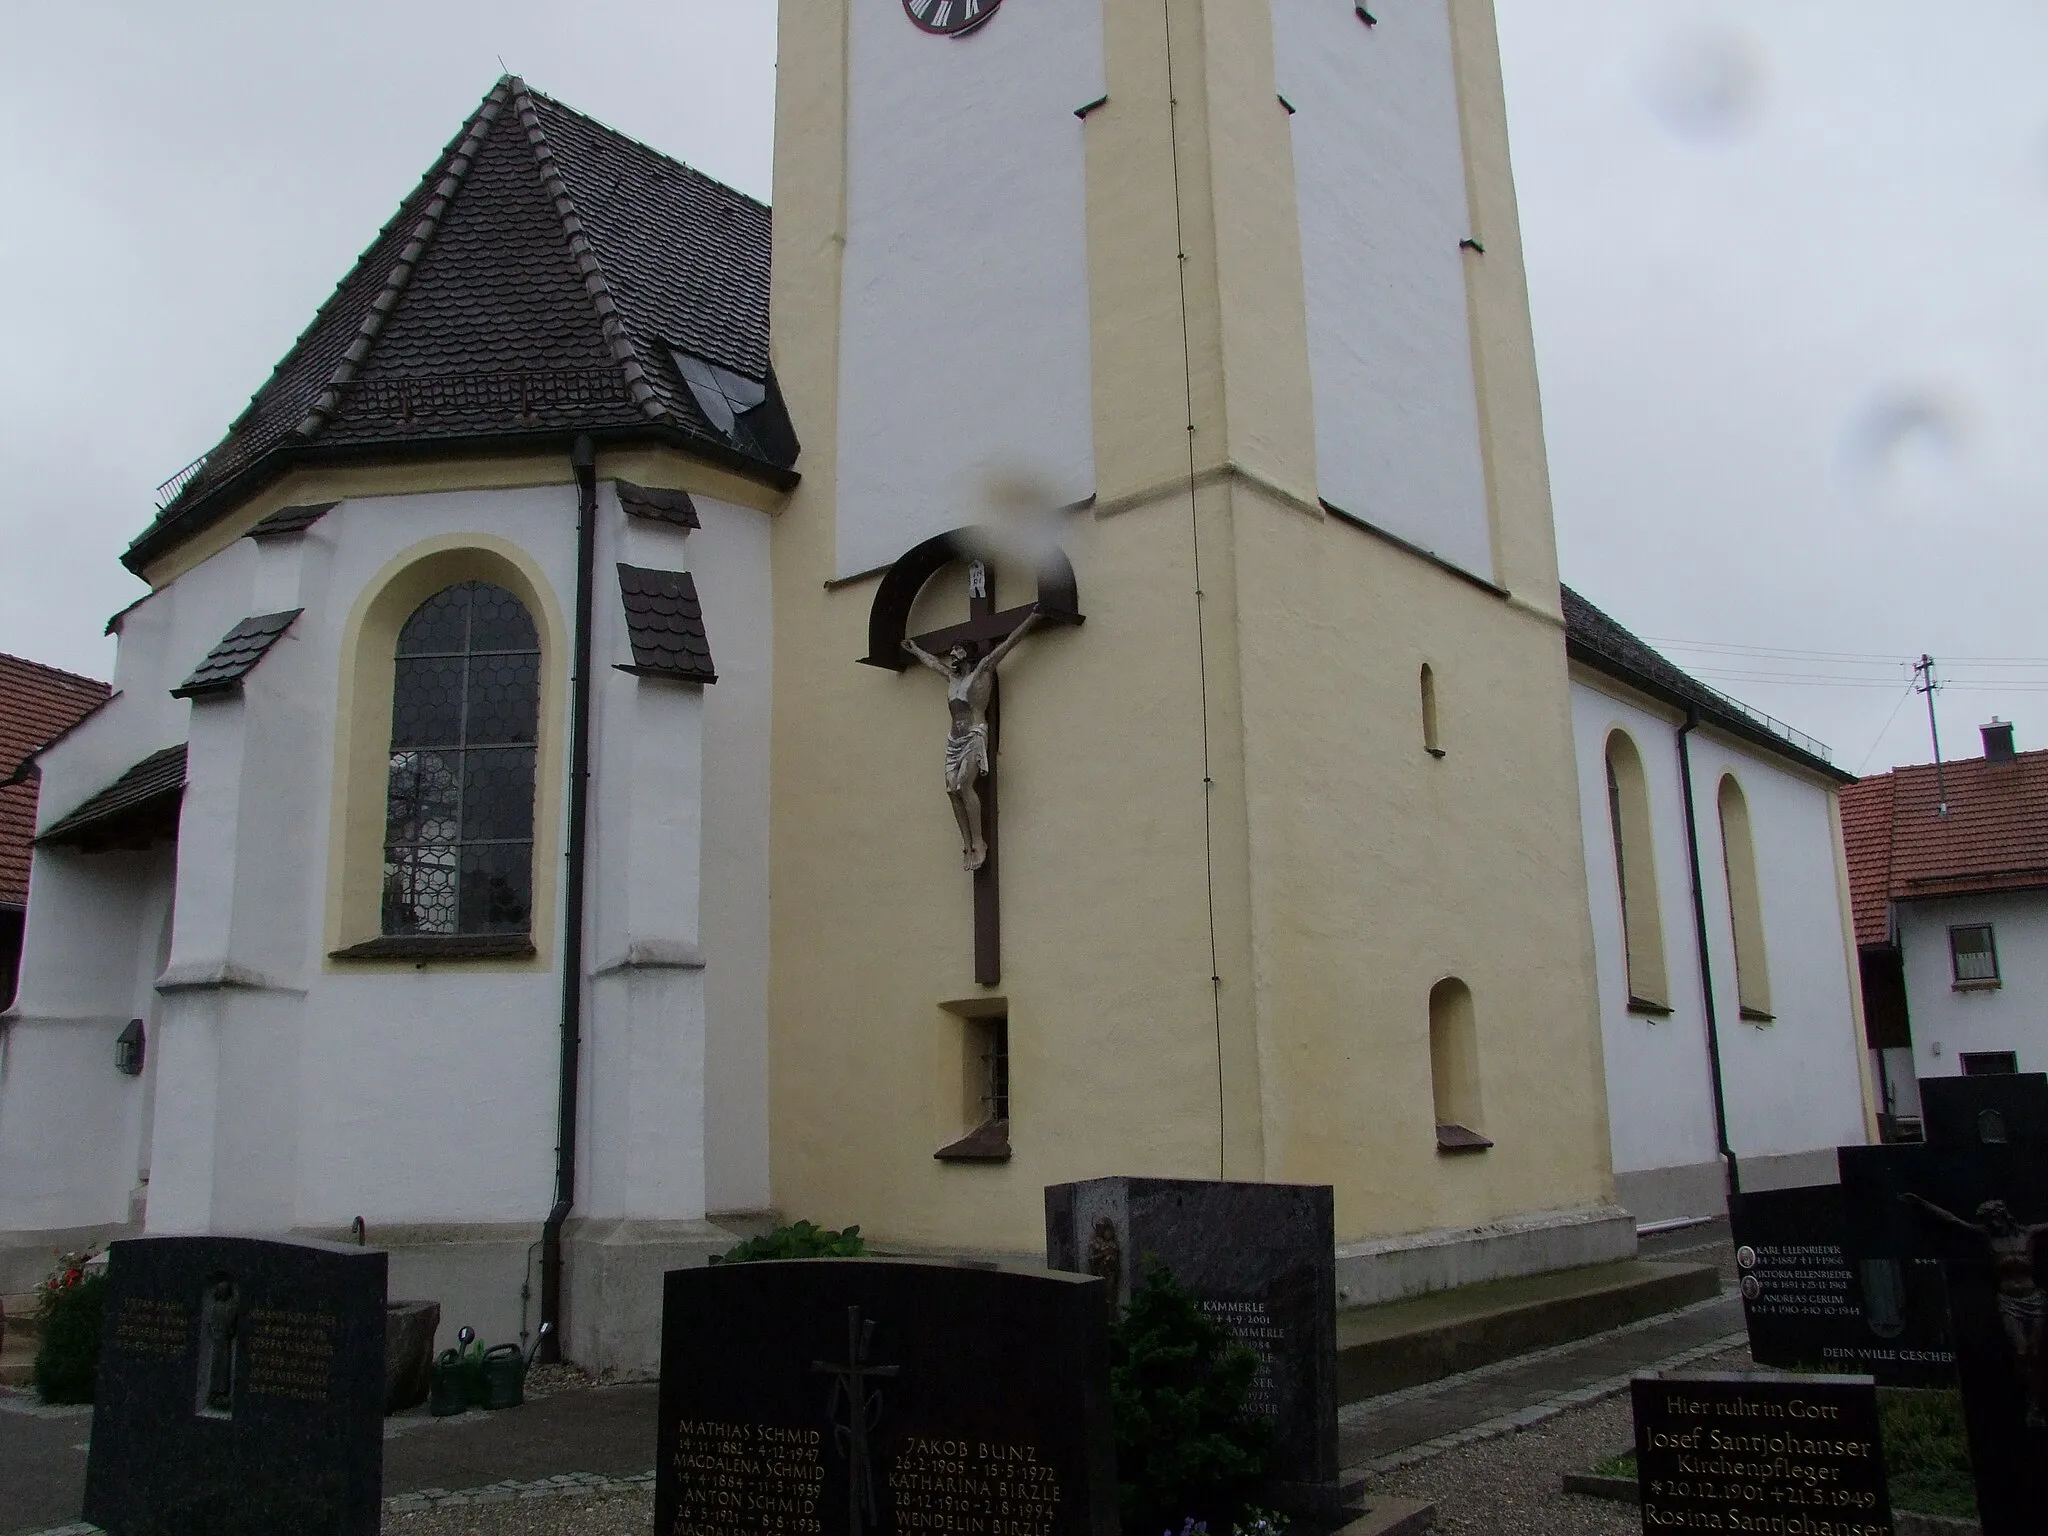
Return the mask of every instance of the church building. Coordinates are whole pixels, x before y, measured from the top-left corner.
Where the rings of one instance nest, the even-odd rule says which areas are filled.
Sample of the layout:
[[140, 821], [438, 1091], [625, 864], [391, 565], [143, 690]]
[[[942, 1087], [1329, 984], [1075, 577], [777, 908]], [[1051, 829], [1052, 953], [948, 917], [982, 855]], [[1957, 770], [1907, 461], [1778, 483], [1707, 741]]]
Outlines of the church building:
[[485, 97], [216, 446], [177, 478], [123, 560], [151, 589], [121, 616], [113, 701], [37, 758], [43, 789], [20, 995], [7, 1018], [0, 1112], [0, 1291], [54, 1247], [133, 1230], [362, 1232], [392, 1252], [392, 1286], [497, 1340], [558, 1320], [570, 1358], [634, 1370], [653, 1361], [661, 1272], [718, 1251], [770, 1211], [861, 1229], [891, 1251], [1042, 1255], [1045, 1185], [1113, 1173], [1332, 1184], [1342, 1290], [1355, 1302], [1633, 1254], [1636, 1219], [1616, 1202], [1565, 630], [1491, 0], [783, 0], [772, 243], [768, 209], [508, 77]]

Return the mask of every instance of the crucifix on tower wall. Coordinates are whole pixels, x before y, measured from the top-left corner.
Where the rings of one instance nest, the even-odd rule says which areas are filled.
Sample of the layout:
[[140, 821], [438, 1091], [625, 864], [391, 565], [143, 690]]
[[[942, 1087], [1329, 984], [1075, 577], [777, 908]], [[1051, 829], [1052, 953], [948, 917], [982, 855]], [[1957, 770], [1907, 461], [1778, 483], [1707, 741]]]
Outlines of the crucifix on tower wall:
[[996, 609], [995, 572], [985, 559], [968, 556], [969, 618], [964, 622], [914, 636], [904, 634], [909, 607], [932, 574], [965, 554], [962, 533], [927, 541], [902, 558], [885, 579], [871, 618], [869, 663], [902, 671], [905, 657], [914, 658], [946, 679], [949, 721], [944, 750], [944, 783], [962, 843], [962, 863], [972, 878], [976, 982], [991, 987], [1000, 981], [999, 820], [997, 785], [1001, 722], [998, 666], [1029, 632], [1045, 624], [1080, 624], [1070, 566], [1060, 557], [1041, 575], [1038, 601], [1006, 610]]

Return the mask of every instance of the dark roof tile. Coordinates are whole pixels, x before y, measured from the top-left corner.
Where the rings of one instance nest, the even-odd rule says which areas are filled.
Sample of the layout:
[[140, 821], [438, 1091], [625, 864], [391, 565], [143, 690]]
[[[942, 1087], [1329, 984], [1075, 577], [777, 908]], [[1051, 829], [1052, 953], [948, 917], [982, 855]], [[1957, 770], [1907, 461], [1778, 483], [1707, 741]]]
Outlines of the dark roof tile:
[[[769, 210], [764, 206], [506, 77], [500, 80], [330, 297], [220, 443], [181, 480], [157, 522], [132, 544], [124, 559], [138, 569], [220, 514], [247, 470], [259, 475], [303, 449], [371, 448], [588, 431], [655, 431], [725, 458], [786, 475], [796, 450], [768, 364]], [[769, 386], [770, 420], [729, 436], [712, 425], [675, 369], [671, 344]]]
[[301, 533], [325, 516], [338, 502], [288, 506], [271, 513], [249, 530], [245, 537], [259, 540]]
[[235, 625], [214, 647], [182, 684], [171, 690], [172, 696], [191, 699], [237, 692], [242, 682], [304, 610], [296, 609], [246, 618]]
[[617, 568], [634, 663], [623, 669], [642, 675], [705, 683], [717, 681], [693, 576], [689, 573], [643, 569], [621, 563]]
[[87, 847], [144, 843], [164, 833], [166, 820], [181, 801], [186, 775], [187, 747], [183, 742], [150, 754], [46, 830], [36, 841], [41, 845], [70, 844]]
[[625, 482], [618, 482], [616, 487], [622, 510], [629, 515], [649, 520], [663, 522], [688, 530], [701, 527], [693, 501], [687, 493], [673, 490], [645, 488]]

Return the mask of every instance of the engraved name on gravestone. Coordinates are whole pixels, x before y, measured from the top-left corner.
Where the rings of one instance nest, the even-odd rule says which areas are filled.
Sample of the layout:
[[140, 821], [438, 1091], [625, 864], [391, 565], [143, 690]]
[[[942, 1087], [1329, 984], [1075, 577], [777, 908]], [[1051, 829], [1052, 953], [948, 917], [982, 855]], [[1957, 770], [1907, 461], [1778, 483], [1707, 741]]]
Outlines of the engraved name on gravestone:
[[854, 1536], [871, 1531], [974, 1536], [1116, 1536], [1115, 1450], [1108, 1396], [1106, 1311], [1098, 1282], [1080, 1277], [881, 1259], [752, 1263], [670, 1272], [665, 1279], [654, 1529], [663, 1536]]
[[1645, 1531], [1700, 1530], [1808, 1533], [1812, 1536], [1890, 1536], [1893, 1531], [1878, 1424], [1875, 1385], [1868, 1377], [1674, 1374], [1632, 1381], [1640, 1500]]
[[1954, 1357], [1948, 1341], [1945, 1289], [1937, 1263], [1873, 1257], [1852, 1263], [1845, 1252], [1846, 1213], [1840, 1184], [1736, 1194], [1730, 1207], [1739, 1286], [1753, 1359], [1763, 1367], [1869, 1374], [1886, 1386], [1935, 1387], [1954, 1384]]
[[1840, 1150], [1852, 1256], [1885, 1255], [1938, 1260], [1944, 1273], [1973, 1477], [1983, 1536], [2039, 1536], [2048, 1499], [2048, 1150], [2009, 1142], [1972, 1145], [1847, 1147]]
[[1147, 1258], [1156, 1258], [1213, 1318], [1254, 1351], [1260, 1363], [1247, 1406], [1275, 1425], [1275, 1458], [1263, 1499], [1305, 1511], [1333, 1512], [1339, 1503], [1337, 1454], [1334, 1213], [1331, 1187], [1145, 1178], [1105, 1178], [1046, 1188], [1047, 1262], [1056, 1269], [1097, 1274], [1108, 1280], [1118, 1303], [1128, 1302]]
[[380, 1523], [384, 1386], [386, 1256], [382, 1251], [317, 1242], [221, 1237], [152, 1237], [115, 1242], [110, 1249], [102, 1345], [87, 1469], [84, 1519], [118, 1536], [297, 1536], [373, 1536]]

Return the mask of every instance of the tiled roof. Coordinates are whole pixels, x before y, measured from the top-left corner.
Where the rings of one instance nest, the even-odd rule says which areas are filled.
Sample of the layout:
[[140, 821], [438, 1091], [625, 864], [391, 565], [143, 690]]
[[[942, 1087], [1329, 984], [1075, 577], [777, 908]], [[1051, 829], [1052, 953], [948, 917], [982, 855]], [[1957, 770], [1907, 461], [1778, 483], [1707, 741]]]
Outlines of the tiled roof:
[[245, 536], [257, 540], [285, 536], [303, 532], [321, 519], [339, 503], [328, 503], [288, 506], [271, 513], [254, 526]]
[[[2001, 763], [1978, 758], [1933, 765], [1908, 766], [1858, 781], [1841, 794], [1845, 841], [1858, 946], [1882, 945], [1891, 941], [1891, 908], [1899, 900], [2048, 887], [2048, 751], [2035, 751]], [[1947, 815], [1939, 814], [1945, 785]]]
[[1852, 783], [1854, 777], [1829, 763], [1823, 746], [1689, 676], [1568, 586], [1561, 586], [1562, 609], [1566, 622], [1568, 656], [1680, 708], [1696, 710], [1704, 722], [1844, 784]]
[[296, 609], [246, 618], [236, 624], [209, 652], [186, 680], [170, 692], [174, 697], [197, 698], [234, 692], [304, 609]]
[[[69, 730], [111, 696], [108, 684], [21, 658], [0, 653], [0, 785], [13, 778], [26, 759]], [[39, 786], [31, 766], [21, 782], [0, 787], [0, 905], [19, 906], [27, 899], [30, 856]]]
[[698, 529], [700, 524], [693, 501], [686, 492], [645, 488], [625, 482], [618, 482], [616, 487], [622, 510], [629, 515], [649, 520], [665, 522], [684, 529]]
[[[199, 463], [123, 559], [138, 569], [222, 512], [238, 491], [295, 457], [495, 439], [529, 447], [575, 434], [671, 438], [710, 456], [787, 477], [795, 449], [768, 367], [768, 307], [771, 236], [769, 208], [506, 77], [500, 80], [335, 290], [217, 447]], [[677, 370], [671, 346], [767, 385], [777, 420], [765, 430], [729, 435], [712, 424]]]
[[652, 570], [619, 564], [618, 575], [634, 662], [627, 670], [640, 674], [703, 683], [717, 681], [693, 578], [690, 573]]
[[187, 748], [182, 742], [149, 755], [45, 831], [36, 841], [45, 844], [73, 843], [92, 847], [106, 840], [114, 845], [126, 845], [125, 833], [138, 826], [144, 830], [136, 842], [146, 842], [180, 800], [185, 783]]

